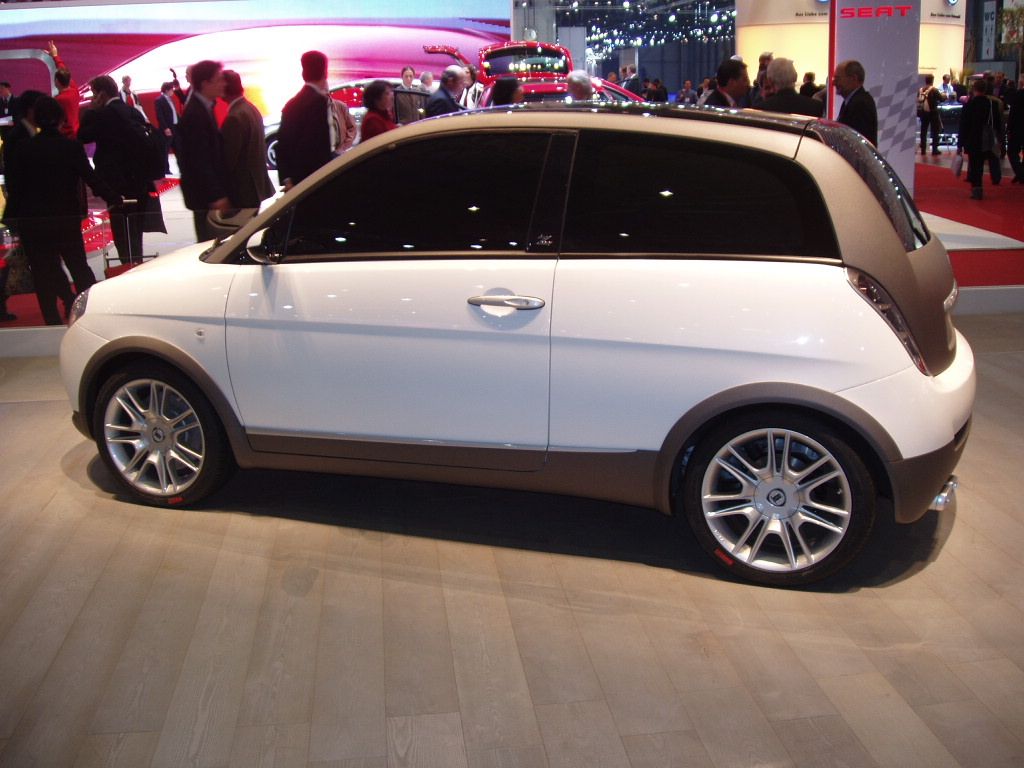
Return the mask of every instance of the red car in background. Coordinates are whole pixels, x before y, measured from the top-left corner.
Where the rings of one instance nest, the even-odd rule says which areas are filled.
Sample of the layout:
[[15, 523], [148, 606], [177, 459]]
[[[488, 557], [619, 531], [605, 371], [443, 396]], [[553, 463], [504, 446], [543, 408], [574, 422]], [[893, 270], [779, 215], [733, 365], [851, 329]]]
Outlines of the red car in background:
[[[563, 100], [567, 91], [566, 77], [574, 68], [571, 54], [568, 49], [554, 43], [521, 41], [507, 41], [493, 44], [479, 49], [477, 62], [471, 62], [456, 46], [442, 45], [423, 46], [426, 53], [445, 54], [464, 66], [474, 65], [478, 72], [478, 80], [486, 87], [479, 106], [488, 106], [490, 99], [490, 91], [498, 78], [508, 76], [515, 76], [521, 81], [526, 102]], [[639, 97], [602, 78], [591, 77], [597, 101], [640, 101]]]
[[[447, 56], [462, 66], [475, 65], [478, 71], [478, 80], [486, 87], [479, 106], [488, 107], [492, 87], [499, 77], [516, 76], [522, 83], [526, 101], [563, 101], [567, 91], [566, 77], [573, 69], [573, 59], [568, 49], [553, 43], [517, 41], [504, 41], [479, 48], [477, 62], [471, 62], [455, 45], [423, 45], [424, 53]], [[363, 89], [377, 77], [346, 82], [330, 89], [332, 97], [346, 104], [358, 124], [365, 111], [362, 105]], [[639, 97], [602, 78], [592, 77], [596, 100], [617, 102], [640, 101]], [[265, 119], [264, 123], [267, 145], [267, 162], [270, 169], [276, 169], [276, 145], [280, 115]], [[379, 78], [386, 80], [396, 87], [401, 84], [400, 78]]]

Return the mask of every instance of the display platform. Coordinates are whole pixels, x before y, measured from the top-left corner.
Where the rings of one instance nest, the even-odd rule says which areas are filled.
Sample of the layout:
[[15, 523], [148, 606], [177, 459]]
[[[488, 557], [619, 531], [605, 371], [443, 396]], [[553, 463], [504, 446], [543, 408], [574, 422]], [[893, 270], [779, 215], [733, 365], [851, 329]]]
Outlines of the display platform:
[[930, 156], [916, 164], [915, 201], [921, 211], [951, 222], [933, 229], [948, 248], [960, 287], [1024, 285], [1024, 199], [1024, 185], [1011, 183], [1012, 173], [1004, 160], [1002, 182], [995, 186], [987, 172], [983, 178], [984, 198], [980, 201], [970, 199], [965, 174], [956, 179], [949, 168], [954, 154], [950, 150], [934, 159]]
[[675, 520], [647, 510], [574, 498], [405, 481], [255, 470], [242, 471], [202, 510], [143, 508], [118, 493], [92, 445], [74, 429], [55, 358], [0, 360], [0, 467], [0, 765], [75, 766], [487, 766], [859, 766], [1020, 768], [1024, 751], [1024, 512], [1016, 482], [1024, 418], [1024, 314], [965, 318], [962, 327], [976, 354], [979, 390], [971, 436], [957, 471], [961, 481], [955, 508], [905, 527], [880, 519], [866, 553], [845, 576], [807, 590], [781, 590], [734, 582], [720, 575]]

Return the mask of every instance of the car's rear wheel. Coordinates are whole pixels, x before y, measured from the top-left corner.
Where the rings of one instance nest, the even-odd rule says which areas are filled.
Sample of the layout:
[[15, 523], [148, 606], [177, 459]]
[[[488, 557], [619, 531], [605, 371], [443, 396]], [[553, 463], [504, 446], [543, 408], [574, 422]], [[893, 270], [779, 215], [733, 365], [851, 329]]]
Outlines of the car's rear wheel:
[[875, 488], [864, 462], [836, 428], [800, 413], [753, 413], [728, 421], [712, 430], [695, 448], [686, 465], [683, 489], [683, 512], [700, 543], [721, 565], [751, 581], [790, 587], [810, 583], [836, 573], [858, 553], [870, 533], [875, 517]]
[[103, 461], [116, 477], [132, 494], [146, 503], [161, 506], [191, 505], [212, 493], [226, 481], [235, 465], [223, 429], [212, 406], [195, 385], [174, 368], [155, 362], [130, 366], [111, 376], [102, 386], [95, 405], [93, 431]]

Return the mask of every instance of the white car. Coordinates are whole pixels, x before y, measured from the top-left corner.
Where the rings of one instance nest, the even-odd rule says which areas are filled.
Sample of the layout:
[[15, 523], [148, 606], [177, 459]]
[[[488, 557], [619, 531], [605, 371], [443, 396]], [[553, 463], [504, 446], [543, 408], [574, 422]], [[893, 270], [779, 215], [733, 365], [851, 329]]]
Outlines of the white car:
[[78, 428], [96, 442], [103, 461], [133, 498], [155, 505], [195, 505], [219, 487], [233, 468], [285, 468], [438, 481], [580, 495], [657, 508], [687, 521], [703, 547], [725, 568], [754, 581], [792, 586], [823, 578], [851, 561], [884, 508], [906, 523], [949, 501], [954, 467], [966, 442], [975, 392], [973, 353], [950, 321], [957, 290], [945, 249], [928, 231], [896, 175], [859, 135], [840, 125], [775, 115], [641, 105], [556, 107], [538, 104], [426, 119], [365, 142], [311, 176], [224, 242], [200, 244], [142, 265], [79, 296], [61, 350], [62, 372]]

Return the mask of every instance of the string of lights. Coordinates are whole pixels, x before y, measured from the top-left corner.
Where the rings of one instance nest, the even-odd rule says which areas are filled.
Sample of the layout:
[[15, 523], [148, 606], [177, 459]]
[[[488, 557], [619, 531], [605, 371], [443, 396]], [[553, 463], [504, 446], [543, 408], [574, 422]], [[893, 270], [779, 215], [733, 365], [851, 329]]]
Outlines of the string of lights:
[[689, 43], [703, 43], [730, 40], [735, 37], [735, 3], [718, 3], [690, 0], [671, 2], [651, 3], [640, 0], [573, 0], [554, 4], [558, 26], [585, 27], [588, 57], [598, 61], [608, 58], [621, 48], [652, 47], [674, 42]]

